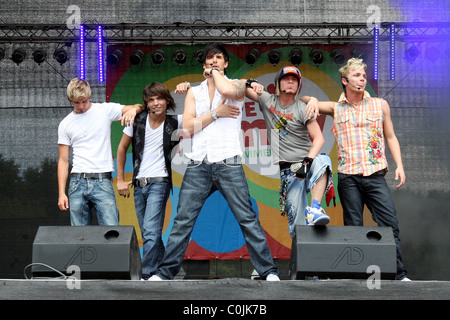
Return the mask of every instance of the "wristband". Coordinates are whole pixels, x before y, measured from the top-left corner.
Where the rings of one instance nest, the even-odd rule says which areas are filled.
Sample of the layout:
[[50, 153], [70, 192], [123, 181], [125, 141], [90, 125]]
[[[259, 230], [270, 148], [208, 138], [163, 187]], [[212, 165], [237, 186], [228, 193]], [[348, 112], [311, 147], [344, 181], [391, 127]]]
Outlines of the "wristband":
[[246, 86], [247, 88], [251, 88], [251, 84], [255, 82], [256, 83], [258, 83], [258, 81], [254, 79], [251, 78], [246, 81]]

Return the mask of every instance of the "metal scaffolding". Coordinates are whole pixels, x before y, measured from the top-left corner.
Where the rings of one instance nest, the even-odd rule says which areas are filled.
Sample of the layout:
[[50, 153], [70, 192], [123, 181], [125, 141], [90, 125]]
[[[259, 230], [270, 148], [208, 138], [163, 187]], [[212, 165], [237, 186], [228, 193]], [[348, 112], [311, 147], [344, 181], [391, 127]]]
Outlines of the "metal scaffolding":
[[[331, 23], [309, 24], [253, 24], [223, 23], [219, 24], [197, 23], [187, 24], [183, 23], [165, 24], [110, 24], [102, 25], [103, 39], [108, 44], [142, 44], [147, 45], [170, 44], [191, 44], [216, 42], [225, 43], [264, 43], [273, 44], [277, 43], [290, 44], [370, 43], [373, 41], [375, 26], [379, 32], [379, 41], [388, 41], [391, 36], [391, 28], [394, 24], [395, 36], [397, 41], [421, 42], [426, 41], [437, 41], [450, 38], [450, 23], [392, 23], [386, 22], [377, 26], [364, 23]], [[55, 24], [29, 25], [25, 24], [2, 24], [0, 28], [0, 44], [5, 43], [62, 43], [67, 45], [79, 41], [79, 29], [69, 28], [65, 25]], [[97, 25], [87, 24], [85, 28], [85, 42], [97, 42]]]

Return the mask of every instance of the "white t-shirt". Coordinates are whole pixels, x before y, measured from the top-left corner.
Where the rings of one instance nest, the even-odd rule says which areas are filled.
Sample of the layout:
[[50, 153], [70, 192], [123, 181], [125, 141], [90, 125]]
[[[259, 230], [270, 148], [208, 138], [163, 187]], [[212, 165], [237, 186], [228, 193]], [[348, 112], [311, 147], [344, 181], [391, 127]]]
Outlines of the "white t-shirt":
[[[195, 133], [192, 138], [192, 146], [191, 152], [187, 152], [186, 156], [191, 159], [198, 161], [202, 161], [206, 156], [208, 161], [213, 162], [217, 162], [237, 155], [241, 157], [243, 148], [240, 140], [241, 128], [242, 112], [244, 101], [226, 99], [225, 104], [236, 106], [240, 108], [240, 115], [236, 118], [232, 118], [226, 117], [215, 120], [200, 131]], [[196, 113], [197, 118], [207, 113], [216, 108], [223, 99], [223, 98], [216, 88], [211, 109], [210, 106], [210, 100], [208, 90], [207, 79], [198, 86], [192, 88], [195, 99]]]
[[[163, 136], [164, 122], [159, 125], [156, 129], [152, 129], [149, 123], [149, 114], [146, 119], [145, 138], [144, 150], [140, 167], [136, 177], [137, 179], [143, 177], [167, 177], [168, 175], [167, 169], [165, 165], [163, 145]], [[133, 137], [133, 126], [126, 126], [123, 131], [128, 137]], [[178, 115], [178, 128], [182, 128], [182, 115]]]
[[114, 172], [114, 165], [111, 146], [111, 123], [120, 119], [124, 105], [116, 103], [92, 103], [91, 107], [85, 113], [79, 114], [72, 112], [68, 115], [60, 122], [58, 130], [58, 144], [67, 145], [71, 146], [73, 150], [73, 165], [71, 173], [89, 173]]

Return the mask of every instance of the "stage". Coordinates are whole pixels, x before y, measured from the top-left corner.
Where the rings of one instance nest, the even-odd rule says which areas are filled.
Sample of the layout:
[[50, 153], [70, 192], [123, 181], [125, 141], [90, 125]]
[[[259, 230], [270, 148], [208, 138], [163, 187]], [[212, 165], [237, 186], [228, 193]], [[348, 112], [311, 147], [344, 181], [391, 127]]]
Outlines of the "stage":
[[411, 300], [450, 300], [450, 281], [409, 281], [381, 280], [378, 288], [370, 289], [371, 285], [365, 280], [283, 280], [279, 282], [275, 282], [238, 278], [225, 278], [209, 280], [178, 280], [154, 282], [150, 281], [128, 280], [83, 280], [76, 282], [69, 280], [34, 280], [4, 279], [0, 280], [0, 300], [147, 300], [182, 300], [186, 301], [201, 300], [217, 301], [224, 300], [257, 300], [261, 301], [286, 300]]

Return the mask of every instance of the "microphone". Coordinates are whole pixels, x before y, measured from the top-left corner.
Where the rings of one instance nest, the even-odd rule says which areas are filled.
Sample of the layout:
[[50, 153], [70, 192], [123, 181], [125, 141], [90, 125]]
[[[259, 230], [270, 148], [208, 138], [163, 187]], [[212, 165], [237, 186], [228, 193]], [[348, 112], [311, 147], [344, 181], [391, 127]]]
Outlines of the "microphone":
[[354, 87], [358, 89], [359, 90], [361, 90], [361, 88], [354, 85], [350, 83], [351, 82], [347, 79], [349, 78], [345, 78], [348, 83], [349, 84]]

